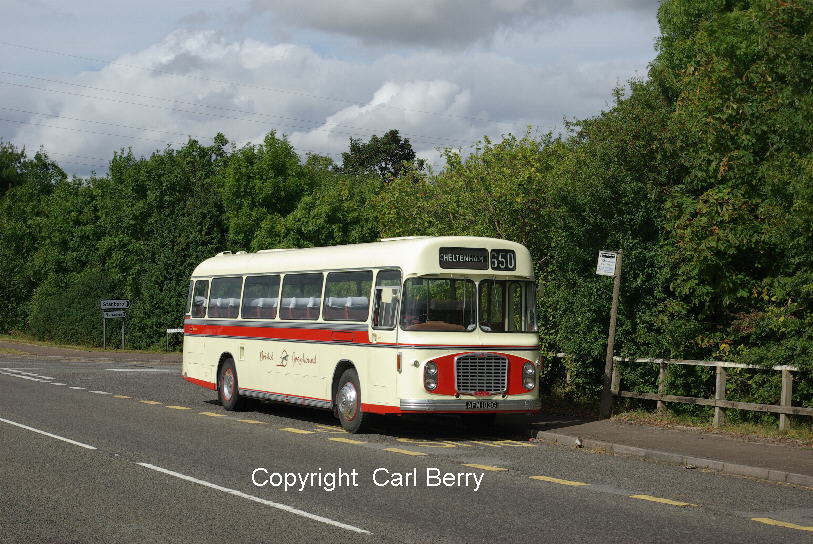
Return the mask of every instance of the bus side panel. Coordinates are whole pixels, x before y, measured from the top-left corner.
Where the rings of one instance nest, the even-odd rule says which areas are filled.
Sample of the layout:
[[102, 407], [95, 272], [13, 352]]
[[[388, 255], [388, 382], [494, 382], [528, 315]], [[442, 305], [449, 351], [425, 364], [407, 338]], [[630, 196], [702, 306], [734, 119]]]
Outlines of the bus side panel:
[[[366, 349], [368, 385], [365, 392], [364, 403], [369, 404], [398, 406], [398, 395], [397, 391], [398, 377], [396, 362], [398, 349], [377, 348], [375, 349]], [[409, 364], [408, 360], [403, 360], [401, 364]]]
[[182, 374], [192, 382], [205, 387], [213, 389], [215, 388], [216, 379], [205, 362], [207, 356], [206, 347], [206, 337], [184, 334], [184, 340]]
[[239, 384], [242, 389], [250, 389], [252, 393], [266, 393], [284, 395], [325, 401], [330, 399], [328, 376], [332, 376], [334, 365], [328, 364], [334, 354], [329, 353], [327, 347], [312, 343], [289, 342], [284, 340], [247, 340], [239, 341], [244, 347], [244, 359], [239, 367], [244, 370], [238, 370]]

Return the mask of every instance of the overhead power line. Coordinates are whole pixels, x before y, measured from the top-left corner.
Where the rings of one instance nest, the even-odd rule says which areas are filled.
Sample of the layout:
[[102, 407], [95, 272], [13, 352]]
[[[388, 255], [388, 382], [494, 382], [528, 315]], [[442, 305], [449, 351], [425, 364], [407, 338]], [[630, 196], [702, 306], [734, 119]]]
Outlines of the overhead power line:
[[[250, 118], [220, 115], [188, 109], [181, 109], [172, 107], [120, 99], [116, 98], [84, 94], [70, 91], [0, 80], [0, 84], [52, 93], [123, 104], [175, 112], [186, 113], [218, 119], [223, 119], [256, 124], [268, 127], [270, 123]], [[311, 132], [325, 131], [329, 130], [333, 133], [347, 136], [363, 138], [367, 137], [368, 133], [351, 132], [340, 130], [335, 130], [330, 126], [315, 127], [299, 124], [278, 122], [279, 125]], [[441, 140], [403, 133], [403, 135], [415, 141], [424, 142], [435, 145], [445, 145]]]
[[[82, 84], [61, 80], [46, 78], [6, 71], [0, 71], [0, 74], [21, 78], [29, 79], [73, 87], [152, 100], [192, 106], [202, 108], [238, 113], [266, 118], [287, 120], [313, 124], [315, 128], [321, 125], [332, 127], [346, 128], [368, 132], [383, 132], [389, 129], [377, 129], [342, 123], [328, 122], [283, 115], [259, 112], [224, 106], [214, 105], [174, 98], [143, 94]], [[439, 136], [427, 136], [415, 133], [402, 133], [403, 135], [417, 141], [444, 141], [460, 145], [468, 145], [469, 141]], [[48, 89], [46, 88], [31, 86], [36, 89]]]
[[189, 133], [183, 133], [135, 126], [118, 123], [101, 121], [89, 120], [85, 119], [46, 113], [14, 108], [11, 108], [0, 106], [0, 110], [10, 111], [40, 116], [46, 116], [50, 118], [61, 119], [101, 125], [114, 126], [136, 130], [162, 133], [185, 137], [189, 137]]
[[[184, 142], [171, 142], [154, 138], [139, 137], [139, 136], [110, 133], [72, 127], [64, 127], [37, 122], [0, 118], [0, 122], [13, 123], [23, 125], [29, 125], [68, 131], [115, 137], [125, 139], [159, 142], [165, 145], [169, 145], [181, 147], [187, 144]], [[90, 123], [96, 123], [127, 128], [138, 128], [110, 122], [101, 122], [68, 117], [64, 117], [56, 115], [51, 115], [51, 118], [71, 120]], [[296, 151], [307, 154], [324, 155], [326, 153], [304, 148], [296, 148]], [[208, 137], [189, 135], [184, 135], [189, 138], [201, 141], [207, 139]], [[0, 109], [15, 111], [27, 111], [0, 107]], [[143, 129], [146, 130], [155, 130], [153, 129]], [[46, 154], [51, 152], [46, 151]]]
[[23, 121], [4, 118], [0, 118], [0, 122], [14, 123], [16, 124], [37, 126], [75, 132], [79, 132], [105, 136], [109, 136], [121, 138], [147, 141], [160, 142], [164, 144], [177, 145], [184, 145], [183, 143], [173, 142], [167, 142], [163, 140], [159, 140], [154, 138], [148, 138], [130, 135], [126, 135], [96, 131], [85, 129], [81, 129], [70, 127], [64, 127], [29, 121]]
[[110, 159], [103, 158], [90, 156], [86, 155], [66, 153], [63, 152], [51, 151], [43, 149], [42, 152], [45, 156], [56, 155], [65, 156], [75, 158], [79, 158], [85, 160], [90, 160], [97, 161], [103, 163], [108, 162]]
[[[256, 89], [265, 91], [306, 97], [326, 101], [343, 103], [353, 105], [358, 105], [359, 101], [316, 94], [297, 89], [284, 89], [249, 83], [232, 81], [209, 77], [186, 74], [180, 74], [176, 72], [126, 63], [84, 56], [48, 49], [34, 47], [0, 40], [0, 45], [60, 56], [95, 62], [100, 64], [118, 66], [176, 77]], [[497, 122], [485, 117], [457, 115], [442, 112], [408, 108], [392, 105], [383, 104], [378, 107], [429, 115], [436, 117], [465, 119], [471, 121], [477, 121], [492, 124]]]

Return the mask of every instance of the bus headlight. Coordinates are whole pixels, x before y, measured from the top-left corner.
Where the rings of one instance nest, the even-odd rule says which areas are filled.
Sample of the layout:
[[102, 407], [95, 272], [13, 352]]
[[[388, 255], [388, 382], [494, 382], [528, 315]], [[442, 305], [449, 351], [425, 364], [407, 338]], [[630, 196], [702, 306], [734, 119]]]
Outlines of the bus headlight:
[[536, 371], [534, 363], [530, 362], [526, 362], [523, 366], [523, 385], [526, 390], [531, 390], [535, 389], [537, 379], [536, 375]]
[[426, 390], [431, 391], [435, 390], [437, 387], [438, 368], [436, 363], [432, 361], [425, 363], [424, 370], [424, 385]]

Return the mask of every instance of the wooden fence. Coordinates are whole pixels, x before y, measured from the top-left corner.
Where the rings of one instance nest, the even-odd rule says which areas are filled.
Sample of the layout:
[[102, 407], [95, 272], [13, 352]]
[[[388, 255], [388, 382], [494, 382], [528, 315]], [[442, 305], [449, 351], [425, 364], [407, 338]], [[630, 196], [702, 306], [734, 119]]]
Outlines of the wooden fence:
[[[779, 405], [731, 401], [726, 399], [726, 385], [727, 369], [736, 368], [769, 370], [763, 367], [732, 362], [646, 358], [626, 358], [615, 356], [613, 367], [611, 392], [614, 397], [656, 400], [658, 409], [664, 409], [664, 402], [675, 402], [709, 406], [714, 406], [714, 427], [720, 427], [725, 421], [725, 409], [730, 408], [752, 411], [779, 413], [779, 430], [789, 428], [791, 415], [813, 416], [813, 408], [799, 407], [792, 406], [793, 372], [799, 372], [797, 367], [785, 365], [771, 367], [771, 370], [781, 372], [781, 389]], [[712, 367], [716, 368], [715, 395], [713, 399], [672, 395], [665, 395], [667, 370], [669, 364]], [[659, 365], [658, 385], [658, 393], [648, 393], [620, 390], [620, 375], [619, 366], [623, 363], [647, 363]]]

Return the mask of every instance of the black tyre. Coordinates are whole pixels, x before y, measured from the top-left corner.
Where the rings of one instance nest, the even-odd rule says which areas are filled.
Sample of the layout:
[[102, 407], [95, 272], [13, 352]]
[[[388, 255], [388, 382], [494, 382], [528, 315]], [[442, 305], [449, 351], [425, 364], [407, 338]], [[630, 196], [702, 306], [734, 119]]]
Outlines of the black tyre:
[[233, 359], [229, 358], [224, 361], [221, 367], [217, 382], [219, 399], [224, 409], [231, 411], [238, 410], [242, 405], [244, 400], [239, 393], [238, 379], [236, 370]]
[[357, 372], [351, 368], [344, 371], [339, 380], [335, 393], [335, 409], [343, 428], [350, 433], [357, 433], [362, 429], [365, 422], [365, 415], [362, 410], [361, 392]]

